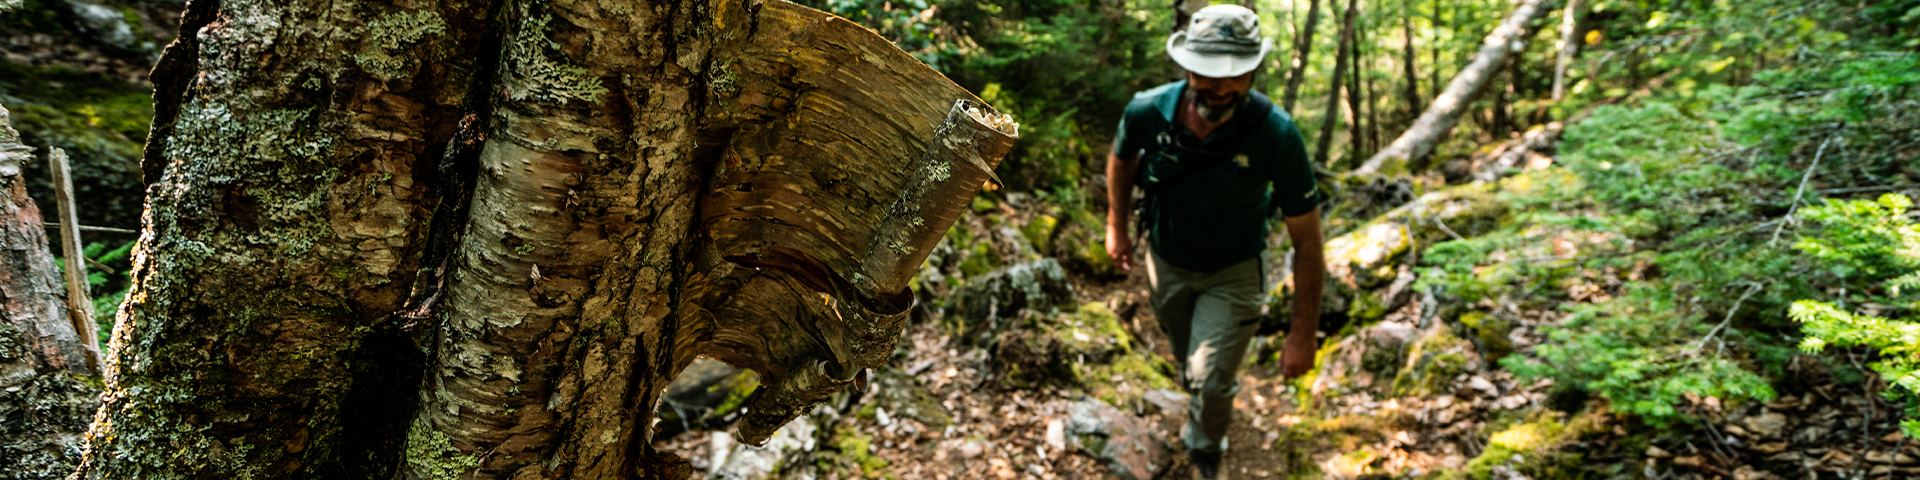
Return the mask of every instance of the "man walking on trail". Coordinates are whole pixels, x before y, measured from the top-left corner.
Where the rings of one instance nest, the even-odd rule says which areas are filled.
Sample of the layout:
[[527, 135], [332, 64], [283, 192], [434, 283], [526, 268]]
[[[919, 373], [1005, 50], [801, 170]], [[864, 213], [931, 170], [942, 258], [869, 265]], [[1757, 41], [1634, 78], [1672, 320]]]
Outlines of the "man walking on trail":
[[1281, 367], [1287, 378], [1300, 376], [1313, 367], [1324, 265], [1316, 183], [1301, 137], [1289, 115], [1250, 87], [1255, 71], [1272, 48], [1272, 40], [1260, 38], [1256, 13], [1237, 5], [1214, 5], [1195, 12], [1187, 29], [1174, 34], [1167, 44], [1168, 54], [1187, 71], [1186, 79], [1137, 93], [1127, 107], [1107, 166], [1109, 204], [1106, 250], [1122, 269], [1131, 270], [1134, 242], [1128, 231], [1134, 185], [1147, 192], [1141, 223], [1150, 242], [1146, 257], [1152, 304], [1182, 366], [1183, 382], [1192, 398], [1184, 440], [1200, 478], [1218, 478], [1241, 363], [1264, 312], [1267, 219], [1275, 206], [1281, 211], [1295, 250], [1292, 325], [1283, 345]]

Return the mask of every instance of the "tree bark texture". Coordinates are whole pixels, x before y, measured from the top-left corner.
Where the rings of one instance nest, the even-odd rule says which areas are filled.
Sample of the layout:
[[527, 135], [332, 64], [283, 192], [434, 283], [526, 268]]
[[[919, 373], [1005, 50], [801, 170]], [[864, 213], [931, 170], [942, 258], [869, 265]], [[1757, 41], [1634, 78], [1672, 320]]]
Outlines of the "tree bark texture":
[[1410, 164], [1417, 164], [1431, 157], [1435, 146], [1457, 123], [1470, 104], [1499, 72], [1499, 67], [1511, 55], [1524, 50], [1526, 45], [1525, 27], [1543, 14], [1543, 0], [1522, 0], [1510, 15], [1486, 37], [1481, 48], [1468, 66], [1462, 69], [1436, 97], [1417, 120], [1393, 142], [1375, 154], [1354, 172], [1360, 174], [1401, 171]]
[[1304, 27], [1297, 37], [1291, 61], [1291, 68], [1288, 78], [1282, 106], [1284, 110], [1292, 114], [1298, 95], [1299, 89], [1304, 80], [1307, 65], [1310, 60], [1310, 53], [1312, 46], [1320, 11], [1319, 6], [1321, 0], [1309, 0], [1309, 6]]
[[91, 353], [74, 327], [51, 252], [42, 214], [26, 193], [26, 182], [21, 176], [23, 163], [35, 160], [10, 123], [8, 110], [0, 105], [0, 480], [64, 478], [79, 461], [78, 451], [91, 413], [97, 405], [97, 376], [89, 365]]
[[[1349, 0], [1342, 22], [1342, 26], [1337, 49], [1335, 68], [1331, 76], [1326, 112], [1317, 143], [1315, 163], [1323, 166], [1328, 165], [1336, 121], [1340, 106], [1342, 87], [1345, 83], [1345, 74], [1352, 51], [1354, 16], [1356, 9], [1356, 0]], [[1349, 119], [1348, 124], [1353, 124]]]
[[762, 383], [738, 436], [753, 444], [893, 351], [912, 297], [905, 282], [1012, 144], [1012, 122], [881, 38], [846, 20], [785, 2], [582, 0], [377, 3], [194, 0], [154, 76], [159, 106], [149, 153], [149, 219], [136, 255], [135, 286], [113, 338], [106, 401], [88, 437], [87, 478], [624, 478], [685, 475], [685, 463], [651, 454], [652, 412], [671, 378], [700, 354], [758, 371]]

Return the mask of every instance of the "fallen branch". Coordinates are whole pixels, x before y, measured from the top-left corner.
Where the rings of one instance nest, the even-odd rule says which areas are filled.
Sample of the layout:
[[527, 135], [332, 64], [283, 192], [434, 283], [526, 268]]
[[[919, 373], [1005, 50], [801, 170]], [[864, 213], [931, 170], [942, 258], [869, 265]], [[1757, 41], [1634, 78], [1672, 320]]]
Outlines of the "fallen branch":
[[1696, 352], [1728, 326], [1740, 307], [1742, 303], [1752, 295], [1761, 289], [1763, 285], [1758, 283], [1747, 282], [1749, 286], [1748, 290], [1739, 298], [1728, 312], [1723, 321], [1702, 338], [1690, 349], [1689, 354]]
[[[83, 232], [117, 233], [122, 234], [139, 234], [139, 230], [83, 225], [79, 225], [78, 230]], [[58, 222], [45, 222], [44, 226], [48, 228], [59, 228], [63, 225]]]
[[1826, 148], [1833, 140], [1834, 136], [1829, 136], [1816, 151], [1816, 156], [1804, 175], [1797, 189], [1788, 213], [1783, 217], [1782, 221], [1775, 229], [1769, 242], [1769, 246], [1777, 241], [1782, 230], [1796, 211], [1807, 183], [1818, 166]]
[[1423, 161], [1431, 155], [1440, 138], [1456, 126], [1470, 103], [1480, 94], [1496, 75], [1497, 66], [1503, 64], [1509, 56], [1525, 50], [1527, 43], [1524, 27], [1545, 12], [1542, 0], [1523, 0], [1507, 18], [1486, 37], [1481, 48], [1470, 63], [1438, 94], [1418, 120], [1387, 147], [1381, 150], [1353, 172], [1357, 174], [1371, 174], [1384, 170], [1393, 171], [1399, 168], [1386, 167], [1390, 161], [1404, 165]]

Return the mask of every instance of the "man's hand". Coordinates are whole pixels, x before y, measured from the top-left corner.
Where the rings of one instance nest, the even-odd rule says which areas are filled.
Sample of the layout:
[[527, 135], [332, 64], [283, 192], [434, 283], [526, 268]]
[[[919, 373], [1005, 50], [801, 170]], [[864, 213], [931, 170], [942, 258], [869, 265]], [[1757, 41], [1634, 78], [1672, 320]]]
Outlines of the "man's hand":
[[1117, 226], [1109, 224], [1107, 228], [1105, 247], [1107, 253], [1119, 269], [1124, 272], [1130, 271], [1133, 254], [1134, 243], [1127, 232], [1125, 226]]
[[1284, 341], [1282, 346], [1281, 367], [1283, 375], [1288, 379], [1296, 378], [1305, 374], [1314, 367], [1317, 350], [1317, 343], [1312, 333], [1303, 335], [1290, 333], [1284, 337]]

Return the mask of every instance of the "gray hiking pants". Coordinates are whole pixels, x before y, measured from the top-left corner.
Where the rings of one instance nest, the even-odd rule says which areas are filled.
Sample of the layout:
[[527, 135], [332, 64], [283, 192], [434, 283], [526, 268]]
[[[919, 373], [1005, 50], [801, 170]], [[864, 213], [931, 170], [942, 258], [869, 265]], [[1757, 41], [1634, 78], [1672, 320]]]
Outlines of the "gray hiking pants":
[[1148, 249], [1148, 278], [1153, 290], [1151, 300], [1159, 323], [1170, 336], [1172, 351], [1180, 361], [1183, 385], [1191, 397], [1189, 417], [1184, 436], [1185, 445], [1190, 451], [1221, 452], [1226, 448], [1225, 434], [1232, 419], [1233, 400], [1239, 388], [1238, 374], [1251, 340], [1257, 329], [1266, 291], [1264, 255], [1209, 273], [1190, 271], [1163, 262]]

